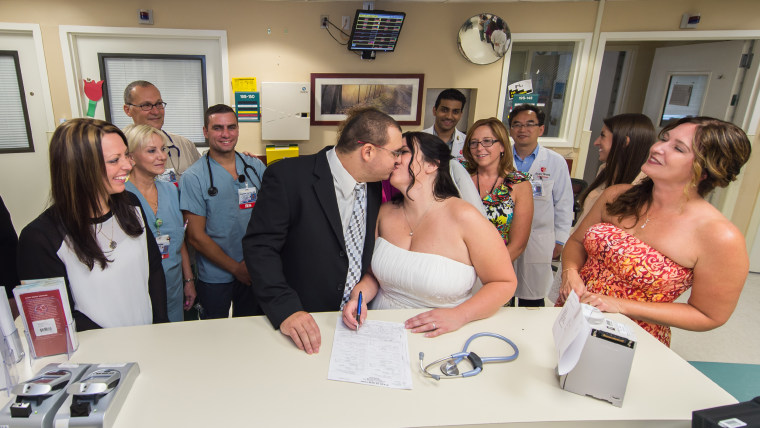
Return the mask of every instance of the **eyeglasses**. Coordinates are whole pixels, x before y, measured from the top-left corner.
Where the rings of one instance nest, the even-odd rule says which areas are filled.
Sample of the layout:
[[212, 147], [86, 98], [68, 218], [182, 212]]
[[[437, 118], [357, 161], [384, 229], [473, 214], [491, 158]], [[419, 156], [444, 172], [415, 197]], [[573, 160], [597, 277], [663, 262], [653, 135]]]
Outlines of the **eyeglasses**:
[[542, 126], [537, 123], [531, 122], [529, 122], [524, 124], [520, 123], [514, 123], [510, 125], [510, 128], [516, 130], [524, 128], [532, 129], [539, 126]]
[[367, 142], [358, 140], [356, 141], [360, 144], [369, 144], [375, 147], [386, 151], [390, 153], [394, 158], [398, 158], [403, 154], [405, 153], [404, 149], [394, 150], [387, 149], [383, 147], [370, 142]]
[[159, 110], [164, 110], [167, 103], [165, 102], [159, 102], [155, 104], [152, 104], [148, 103], [139, 105], [129, 104], [129, 103], [126, 105], [137, 107], [146, 112], [151, 110], [155, 107]]
[[499, 140], [489, 138], [485, 138], [479, 141], [477, 140], [470, 140], [469, 145], [470, 149], [476, 149], [478, 145], [479, 144], [483, 146], [484, 147], [489, 147], [493, 146], [494, 143], [499, 142]]

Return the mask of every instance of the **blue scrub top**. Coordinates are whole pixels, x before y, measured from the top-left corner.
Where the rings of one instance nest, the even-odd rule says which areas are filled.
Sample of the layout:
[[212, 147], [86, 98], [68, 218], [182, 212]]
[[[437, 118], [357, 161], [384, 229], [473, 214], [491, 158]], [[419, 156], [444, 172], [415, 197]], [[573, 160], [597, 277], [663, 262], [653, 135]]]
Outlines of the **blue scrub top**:
[[[179, 194], [177, 188], [173, 183], [157, 181], [155, 182], [158, 193], [158, 209], [155, 215], [147, 201], [132, 182], [128, 181], [126, 185], [126, 190], [136, 195], [146, 216], [149, 227], [154, 237], [158, 237], [158, 231], [162, 235], [170, 235], [169, 257], [161, 260], [166, 280], [168, 317], [171, 322], [184, 321], [183, 306], [184, 295], [183, 290], [183, 276], [181, 264], [181, 247], [184, 237], [184, 224], [179, 205]], [[162, 219], [162, 225], [157, 230], [156, 223], [157, 218]]]
[[[258, 159], [242, 155], [249, 168], [245, 170], [248, 174], [244, 174], [244, 164], [240, 157], [236, 156], [236, 168], [238, 175], [243, 174], [246, 183], [240, 183], [237, 178], [233, 178], [223, 167], [214, 160], [204, 155], [182, 174], [180, 181], [180, 209], [206, 218], [205, 232], [229, 257], [239, 262], [243, 260], [242, 239], [245, 234], [251, 214], [252, 208], [240, 209], [237, 189], [255, 187], [257, 194], [261, 187], [260, 178], [263, 178], [265, 165]], [[228, 283], [235, 280], [233, 275], [215, 264], [198, 252], [196, 258], [198, 269], [198, 278], [205, 283]], [[218, 192], [214, 197], [207, 194], [210, 186], [209, 166]], [[252, 172], [251, 167], [257, 172]]]

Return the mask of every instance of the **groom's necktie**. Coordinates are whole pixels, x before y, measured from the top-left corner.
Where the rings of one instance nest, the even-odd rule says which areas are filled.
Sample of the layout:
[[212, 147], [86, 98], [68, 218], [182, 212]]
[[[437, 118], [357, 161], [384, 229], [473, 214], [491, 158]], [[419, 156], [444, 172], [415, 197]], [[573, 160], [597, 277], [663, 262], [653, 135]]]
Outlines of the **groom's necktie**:
[[341, 304], [341, 309], [349, 299], [352, 289], [359, 280], [361, 276], [361, 265], [364, 242], [366, 231], [366, 219], [365, 208], [366, 184], [362, 183], [357, 183], [354, 189], [355, 200], [349, 225], [344, 235], [344, 240], [346, 244], [346, 251], [348, 258], [348, 269], [344, 291], [344, 293]]

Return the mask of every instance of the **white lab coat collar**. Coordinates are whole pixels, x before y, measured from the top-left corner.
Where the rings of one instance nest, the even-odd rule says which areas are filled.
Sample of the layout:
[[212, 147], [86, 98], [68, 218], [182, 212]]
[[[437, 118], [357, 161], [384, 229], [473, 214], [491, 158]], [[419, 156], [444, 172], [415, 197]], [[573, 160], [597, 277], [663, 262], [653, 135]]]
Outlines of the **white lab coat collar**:
[[538, 171], [539, 166], [547, 159], [548, 154], [547, 149], [540, 145], [538, 145], [538, 151], [536, 157], [531, 166], [528, 172], [531, 174], [533, 174]]

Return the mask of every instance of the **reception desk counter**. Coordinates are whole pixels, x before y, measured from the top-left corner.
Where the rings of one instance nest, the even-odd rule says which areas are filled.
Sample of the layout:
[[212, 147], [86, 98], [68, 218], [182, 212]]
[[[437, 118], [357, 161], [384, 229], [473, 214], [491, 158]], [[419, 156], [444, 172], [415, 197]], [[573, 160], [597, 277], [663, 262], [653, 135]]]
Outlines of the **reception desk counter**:
[[[80, 345], [71, 362], [93, 363], [139, 362], [141, 371], [116, 422], [116, 427], [289, 427], [328, 426], [332, 427], [459, 426], [486, 424], [539, 427], [560, 425], [573, 426], [689, 426], [693, 410], [735, 403], [734, 398], [627, 318], [616, 314], [610, 317], [634, 328], [638, 342], [623, 407], [619, 408], [606, 402], [560, 390], [555, 372], [557, 360], [551, 330], [559, 309], [502, 308], [494, 317], [466, 325], [461, 330], [431, 339], [408, 333], [413, 390], [399, 390], [326, 380], [338, 312], [314, 314], [323, 336], [320, 354], [308, 355], [296, 348], [288, 338], [273, 330], [265, 316], [88, 331], [79, 334]], [[516, 343], [521, 353], [515, 362], [486, 364], [482, 373], [473, 378], [435, 381], [419, 374], [418, 355], [421, 350], [429, 361], [460, 351], [467, 337], [482, 330], [502, 334]], [[481, 337], [469, 348], [482, 356], [506, 355], [512, 352], [502, 341]], [[420, 310], [369, 311], [370, 319], [402, 322]], [[49, 362], [65, 361], [64, 355], [33, 361], [31, 369], [37, 370]]]

